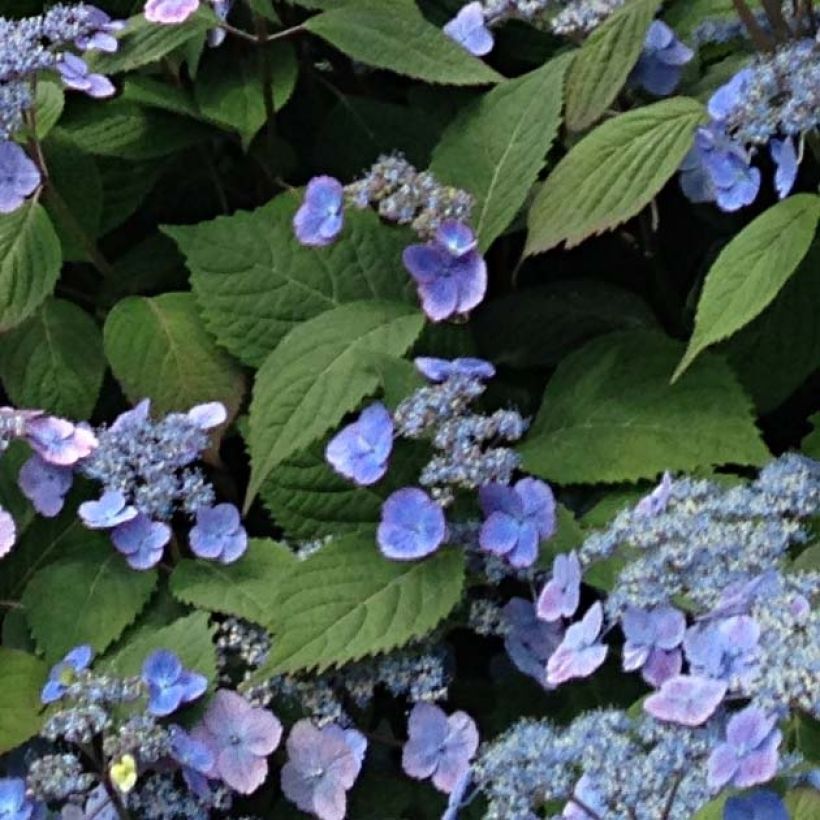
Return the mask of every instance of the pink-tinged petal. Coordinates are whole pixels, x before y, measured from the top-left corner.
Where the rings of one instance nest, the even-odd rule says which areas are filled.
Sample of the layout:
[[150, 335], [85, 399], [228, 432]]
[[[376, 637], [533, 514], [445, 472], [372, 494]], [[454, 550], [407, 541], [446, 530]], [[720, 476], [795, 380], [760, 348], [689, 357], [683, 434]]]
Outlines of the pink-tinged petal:
[[244, 747], [254, 755], [265, 756], [273, 753], [280, 743], [282, 732], [282, 724], [274, 714], [267, 709], [259, 708], [254, 708], [242, 715], [237, 721], [238, 732], [242, 738]]
[[[531, 478], [524, 478], [515, 483], [515, 491], [523, 503], [523, 514], [536, 526], [541, 539], [549, 538], [554, 534], [556, 522], [556, 505], [554, 496], [550, 487], [543, 481]], [[578, 565], [578, 579], [580, 582], [580, 565]]]
[[777, 774], [779, 756], [778, 748], [781, 738], [780, 731], [772, 732], [772, 737], [758, 750], [752, 751], [741, 758], [733, 784], [739, 788], [747, 788], [771, 780]]
[[677, 649], [669, 651], [660, 649], [652, 649], [642, 671], [642, 677], [648, 684], [656, 688], [661, 686], [665, 681], [680, 674], [682, 667], [683, 660], [681, 651]]
[[199, 6], [199, 0], [147, 0], [144, 9], [144, 17], [150, 22], [165, 24], [178, 24], [183, 22], [195, 12]]
[[641, 668], [646, 664], [651, 652], [650, 648], [646, 646], [631, 646], [628, 642], [624, 644], [622, 652], [622, 666], [624, 671], [634, 671]]
[[187, 416], [189, 420], [196, 426], [203, 430], [208, 430], [217, 427], [225, 422], [227, 418], [227, 411], [224, 405], [220, 402], [211, 402], [194, 406], [188, 411]]
[[711, 754], [708, 760], [707, 783], [711, 789], [716, 790], [721, 788], [731, 781], [738, 769], [739, 763], [737, 756], [733, 748], [725, 743], [718, 746]]
[[16, 542], [16, 526], [13, 518], [9, 513], [0, 507], [0, 558], [2, 558], [10, 552]]
[[670, 650], [679, 646], [683, 639], [686, 628], [686, 620], [682, 612], [672, 607], [660, 607], [653, 611], [653, 617], [655, 633], [655, 645], [662, 649]]
[[223, 781], [232, 788], [242, 794], [251, 794], [265, 781], [268, 771], [268, 766], [266, 758], [253, 755], [241, 747], [228, 747], [222, 749], [217, 755], [215, 769]]
[[725, 696], [727, 689], [727, 682], [693, 675], [678, 675], [665, 681], [660, 689], [645, 700], [643, 706], [647, 713], [660, 720], [677, 723], [688, 726], [698, 726], [704, 723], [715, 711]]
[[312, 804], [312, 810], [320, 820], [344, 820], [347, 812], [346, 792], [331, 782], [327, 782], [320, 785], [313, 797]]
[[754, 706], [748, 706], [732, 716], [727, 725], [726, 736], [729, 743], [736, 748], [755, 749], [768, 737], [777, 722], [774, 716], [768, 716], [761, 708]]

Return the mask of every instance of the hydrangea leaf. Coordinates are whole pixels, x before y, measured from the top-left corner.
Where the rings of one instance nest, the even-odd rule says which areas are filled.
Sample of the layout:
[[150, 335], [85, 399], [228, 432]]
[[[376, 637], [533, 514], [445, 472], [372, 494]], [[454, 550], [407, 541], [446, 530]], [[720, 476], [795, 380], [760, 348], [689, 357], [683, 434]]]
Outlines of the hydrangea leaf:
[[641, 53], [647, 31], [661, 0], [632, 0], [610, 17], [587, 38], [576, 54], [567, 77], [566, 100], [566, 121], [569, 128], [575, 131], [583, 130], [599, 119], [614, 101]]
[[[707, 20], [730, 18], [737, 21], [737, 9], [733, 0], [688, 0], [684, 3], [673, 3], [664, 12], [662, 16], [665, 22], [674, 29], [679, 37], [686, 38], [702, 23]], [[747, 5], [753, 8], [759, 6], [758, 0], [747, 0]]]
[[594, 340], [562, 361], [546, 388], [540, 410], [520, 450], [527, 471], [559, 483], [587, 483], [632, 481], [653, 477], [665, 470], [691, 471], [697, 468], [728, 463], [758, 465], [769, 456], [755, 425], [750, 401], [724, 360], [711, 356], [697, 363], [684, 379], [671, 386], [669, 378], [682, 348], [677, 342], [649, 330], [611, 334]]
[[813, 430], [802, 440], [801, 448], [804, 453], [815, 459], [820, 460], [820, 413], [816, 413], [810, 417], [808, 421], [813, 426]]
[[424, 324], [423, 315], [408, 306], [396, 303], [369, 301], [343, 305], [296, 326], [267, 358], [257, 373], [250, 410], [249, 445], [251, 460], [251, 475], [245, 503], [250, 503], [271, 471], [286, 459], [320, 438], [379, 384], [379, 375], [363, 354], [376, 352], [400, 356], [414, 343]]
[[61, 299], [48, 299], [30, 319], [0, 338], [0, 372], [5, 390], [16, 406], [37, 407], [55, 414], [76, 419], [88, 419], [97, 400], [106, 366], [102, 348], [102, 336], [96, 322], [84, 311], [72, 303]]
[[163, 166], [153, 161], [123, 163], [115, 158], [97, 157], [97, 164], [101, 177], [103, 205], [100, 232], [101, 237], [120, 225], [133, 214], [151, 191], [162, 173]]
[[254, 212], [241, 212], [193, 226], [164, 227], [164, 232], [176, 241], [190, 268], [192, 286], [206, 326], [226, 348], [245, 363], [258, 367], [292, 327], [340, 304], [370, 298], [400, 301], [405, 298], [408, 277], [401, 261], [401, 252], [413, 239], [408, 229], [387, 229], [373, 212], [353, 211], [345, 215], [346, 223], [341, 240], [330, 248], [314, 249], [301, 246], [294, 237], [291, 221], [299, 204], [298, 198], [286, 193]]
[[785, 804], [789, 812], [789, 816], [795, 820], [811, 820], [816, 817], [820, 816], [820, 796], [816, 790], [808, 788], [799, 788], [787, 792], [785, 796]]
[[36, 136], [41, 140], [46, 136], [58, 121], [64, 108], [65, 96], [62, 88], [58, 83], [48, 80], [38, 79], [35, 97]]
[[234, 615], [256, 623], [266, 623], [272, 618], [272, 608], [276, 601], [275, 590], [282, 578], [292, 569], [297, 559], [289, 549], [272, 541], [261, 539], [252, 539], [247, 552], [240, 561], [225, 566], [212, 561], [184, 559], [175, 568], [170, 580], [170, 590], [177, 599], [200, 609]]
[[384, 3], [377, 0], [365, 0], [322, 13], [308, 19], [304, 25], [307, 30], [326, 40], [353, 59], [366, 64], [433, 83], [457, 85], [470, 85], [496, 82], [501, 79], [500, 75], [452, 41], [438, 28], [424, 19], [420, 12], [410, 3]]
[[53, 290], [59, 275], [62, 259], [60, 242], [48, 215], [42, 205], [31, 199], [10, 214], [0, 214], [0, 333], [14, 327], [30, 316]]
[[16, 650], [0, 647], [0, 670], [2, 670], [2, 686], [0, 686], [0, 755], [8, 752], [38, 733], [43, 721], [40, 711], [40, 691], [47, 675], [48, 668], [44, 662], [32, 655]]
[[441, 180], [470, 192], [475, 199], [471, 222], [479, 238], [481, 250], [486, 250], [507, 227], [521, 207], [545, 162], [547, 154], [560, 126], [564, 75], [569, 63], [569, 56], [562, 56], [550, 61], [540, 68], [514, 80], [508, 80], [492, 89], [465, 109], [451, 122], [434, 152], [430, 168]]
[[204, 612], [197, 612], [178, 619], [166, 626], [139, 633], [135, 638], [114, 654], [106, 657], [104, 664], [112, 673], [124, 676], [138, 675], [146, 657], [155, 650], [164, 649], [174, 652], [181, 660], [185, 668], [203, 674], [213, 683], [216, 677], [216, 662], [213, 638], [215, 627], [209, 624], [209, 615]]
[[809, 249], [820, 218], [820, 196], [812, 194], [798, 194], [780, 202], [759, 216], [734, 237], [722, 251], [708, 272], [698, 304], [694, 330], [685, 354], [675, 371], [673, 381], [681, 375], [705, 348], [732, 335], [759, 315], [772, 301], [797, 268]]
[[45, 566], [31, 578], [22, 596], [28, 622], [38, 647], [49, 661], [55, 661], [77, 645], [89, 643], [97, 652], [102, 652], [134, 621], [148, 601], [157, 583], [157, 570], [141, 571], [132, 570], [110, 544], [90, 544], [81, 553]]
[[633, 110], [606, 121], [583, 138], [557, 165], [538, 192], [530, 210], [528, 220], [529, 234], [525, 251], [527, 255], [543, 252], [563, 242], [569, 249], [591, 236], [610, 230], [640, 212], [656, 195], [677, 169], [692, 144], [693, 133], [705, 114], [701, 104], [689, 98], [676, 97]]
[[378, 551], [371, 537], [353, 534], [332, 542], [315, 555], [300, 563], [282, 581], [278, 589], [274, 618], [269, 625], [275, 637], [270, 657], [254, 676], [260, 680], [275, 674], [314, 669], [320, 671], [372, 654], [390, 650], [428, 633], [447, 615], [461, 598], [464, 572], [464, 552], [459, 549], [445, 548], [427, 560], [415, 562], [395, 562], [386, 560]]
[[107, 318], [104, 330], [104, 348], [115, 375], [132, 403], [149, 396], [152, 400], [154, 412], [161, 414], [173, 410], [185, 410], [198, 403], [220, 401], [227, 406], [230, 418], [237, 412], [245, 390], [244, 376], [238, 364], [224, 351], [217, 346], [200, 321], [191, 293], [166, 293], [155, 297], [130, 297], [118, 302]]

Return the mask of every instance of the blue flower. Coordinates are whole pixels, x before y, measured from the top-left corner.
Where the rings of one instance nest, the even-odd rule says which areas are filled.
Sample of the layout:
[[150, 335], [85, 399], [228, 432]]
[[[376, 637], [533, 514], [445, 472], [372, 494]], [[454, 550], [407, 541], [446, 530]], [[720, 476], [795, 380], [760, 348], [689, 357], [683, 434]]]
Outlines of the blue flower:
[[660, 483], [647, 495], [640, 500], [635, 507], [634, 512], [637, 516], [653, 517], [659, 515], [664, 512], [671, 497], [672, 481], [671, 476], [669, 472], [664, 472]]
[[444, 33], [470, 53], [476, 56], [484, 56], [492, 50], [494, 45], [494, 39], [485, 22], [483, 4], [476, 0], [462, 7], [454, 18], [449, 21], [443, 28]]
[[793, 187], [796, 180], [798, 169], [798, 158], [793, 139], [788, 137], [782, 140], [772, 139], [769, 144], [770, 154], [776, 166], [775, 181], [775, 187], [780, 199], [785, 198]]
[[737, 788], [745, 788], [771, 780], [778, 771], [778, 747], [783, 736], [775, 726], [777, 720], [752, 704], [733, 715], [728, 722], [726, 729], [726, 740], [715, 748], [708, 760], [707, 783], [715, 791], [730, 783]]
[[183, 776], [189, 786], [196, 794], [203, 795], [208, 791], [207, 776], [213, 770], [215, 763], [214, 754], [207, 744], [189, 734], [178, 725], [170, 725], [169, 729], [170, 741], [170, 756], [181, 766]]
[[0, 141], [0, 214], [11, 213], [21, 206], [27, 197], [31, 195], [39, 186], [41, 182], [41, 175], [36, 165], [19, 145], [11, 141]]
[[171, 538], [171, 528], [164, 523], [152, 521], [149, 517], [139, 513], [135, 518], [117, 526], [111, 533], [111, 538], [117, 550], [124, 555], [128, 564], [134, 569], [145, 570], [155, 566], [161, 559], [165, 546]]
[[755, 678], [757, 667], [758, 645], [761, 628], [751, 616], [740, 615], [698, 624], [689, 628], [684, 639], [684, 649], [692, 673], [729, 682], [737, 679], [742, 683], [748, 683]]
[[547, 484], [537, 479], [527, 478], [519, 480], [512, 488], [498, 484], [489, 484], [480, 488], [479, 497], [485, 519], [478, 536], [481, 550], [502, 556], [513, 566], [518, 568], [531, 566], [537, 558], [540, 540], [550, 537], [555, 532], [555, 501], [552, 492]]
[[303, 202], [293, 218], [293, 226], [297, 239], [302, 245], [319, 247], [332, 244], [342, 230], [344, 219], [344, 188], [338, 180], [329, 176], [321, 176], [312, 178], [307, 186]]
[[38, 806], [26, 797], [26, 782], [21, 778], [0, 778], [0, 820], [29, 820], [39, 815]]
[[679, 81], [685, 64], [691, 60], [694, 53], [676, 37], [674, 31], [660, 20], [654, 20], [648, 30], [642, 52], [630, 78], [631, 83], [642, 87], [650, 93], [660, 96], [672, 93]]
[[504, 622], [504, 645], [508, 655], [518, 670], [534, 679], [545, 689], [552, 688], [546, 681], [546, 663], [560, 643], [565, 632], [559, 624], [546, 622], [537, 617], [534, 605], [526, 599], [514, 597], [504, 607], [502, 611]]
[[374, 484], [384, 476], [393, 444], [393, 427], [392, 416], [384, 405], [377, 402], [364, 409], [357, 420], [344, 428], [331, 439], [326, 448], [326, 459], [337, 472], [363, 486]]
[[91, 72], [86, 62], [81, 58], [67, 51], [55, 65], [65, 87], [72, 89], [82, 91], [92, 97], [99, 98], [109, 97], [114, 94], [116, 89], [109, 79], [103, 75]]
[[754, 73], [751, 68], [744, 68], [738, 72], [726, 83], [718, 88], [712, 95], [707, 104], [708, 113], [713, 120], [721, 124], [727, 123], [732, 117], [735, 110], [743, 101], [748, 83], [752, 80]]
[[622, 627], [626, 639], [623, 649], [623, 669], [630, 672], [641, 668], [643, 678], [652, 686], [658, 687], [667, 679], [680, 673], [682, 665], [682, 653], [678, 648], [683, 640], [686, 628], [686, 622], [683, 613], [671, 606], [664, 606], [651, 609], [642, 609], [635, 607], [628, 607], [622, 617]]
[[554, 686], [574, 678], [588, 677], [604, 662], [609, 648], [599, 642], [603, 619], [602, 603], [595, 602], [580, 621], [569, 626], [561, 643], [549, 659], [547, 665], [547, 682]]
[[421, 702], [414, 706], [408, 719], [408, 739], [402, 752], [402, 767], [405, 773], [416, 779], [432, 778], [433, 785], [442, 792], [451, 793], [461, 781], [478, 747], [479, 737], [475, 723], [469, 715], [462, 711], [458, 711], [449, 716], [440, 708], [432, 704]]
[[49, 704], [61, 699], [69, 687], [77, 679], [77, 673], [88, 668], [93, 658], [93, 649], [88, 645], [80, 645], [71, 650], [62, 660], [51, 668], [48, 679], [41, 692], [41, 703]]
[[789, 815], [785, 805], [777, 794], [769, 790], [761, 789], [747, 793], [732, 796], [727, 799], [724, 807], [723, 820], [789, 820]]
[[49, 463], [58, 466], [70, 466], [89, 456], [99, 444], [92, 431], [83, 425], [76, 425], [64, 419], [51, 416], [45, 416], [35, 411], [26, 422], [25, 438], [36, 453]]
[[112, 54], [118, 50], [118, 41], [114, 35], [124, 29], [126, 25], [125, 20], [112, 20], [110, 16], [102, 10], [94, 6], [86, 6], [86, 24], [90, 26], [90, 30], [76, 38], [74, 42], [78, 49], [85, 51], [100, 51]]
[[565, 806], [561, 816], [565, 820], [593, 820], [593, 816], [583, 808], [581, 804], [596, 813], [596, 817], [603, 818], [607, 816], [607, 808], [598, 789], [597, 789], [593, 780], [589, 775], [584, 773], [575, 785], [572, 797]]
[[138, 512], [135, 507], [128, 505], [124, 495], [119, 490], [109, 490], [103, 494], [98, 501], [90, 501], [82, 503], [78, 509], [80, 517], [87, 527], [93, 529], [109, 529], [137, 518]]
[[207, 679], [202, 675], [184, 669], [180, 660], [174, 653], [167, 650], [155, 650], [143, 663], [141, 675], [143, 682], [147, 685], [149, 694], [148, 711], [154, 716], [165, 716], [174, 712], [183, 704], [198, 699], [207, 689]]
[[233, 504], [223, 503], [212, 507], [204, 507], [197, 510], [195, 526], [190, 530], [189, 539], [191, 550], [199, 557], [217, 560], [224, 564], [232, 563], [242, 556], [247, 548], [247, 534], [241, 523], [239, 512]]
[[451, 378], [458, 376], [480, 380], [486, 380], [495, 376], [495, 368], [491, 363], [481, 359], [472, 357], [460, 357], [452, 360], [430, 357], [418, 357], [413, 360], [417, 370], [432, 383], [442, 383]]
[[53, 517], [59, 514], [64, 504], [64, 498], [73, 484], [73, 471], [71, 467], [63, 467], [50, 464], [35, 453], [25, 462], [18, 475], [18, 485], [23, 493], [33, 505], [36, 511], [45, 517]]
[[443, 511], [423, 490], [411, 487], [395, 491], [382, 505], [381, 520], [377, 532], [377, 540], [382, 553], [387, 557], [396, 560], [411, 560], [423, 557], [435, 551], [446, 538], [446, 523]]
[[569, 618], [574, 614], [578, 607], [580, 599], [580, 587], [582, 575], [581, 566], [576, 552], [572, 551], [568, 554], [558, 554], [553, 561], [551, 578], [540, 593], [537, 603], [537, 609], [538, 617], [548, 622], [554, 622], [563, 617]]
[[416, 283], [424, 312], [432, 321], [440, 321], [457, 314], [463, 314], [475, 307], [483, 300], [487, 285], [487, 274], [486, 263], [477, 249], [477, 240], [470, 228], [451, 219], [440, 224], [433, 241], [423, 244], [411, 245], [404, 250], [402, 261]]

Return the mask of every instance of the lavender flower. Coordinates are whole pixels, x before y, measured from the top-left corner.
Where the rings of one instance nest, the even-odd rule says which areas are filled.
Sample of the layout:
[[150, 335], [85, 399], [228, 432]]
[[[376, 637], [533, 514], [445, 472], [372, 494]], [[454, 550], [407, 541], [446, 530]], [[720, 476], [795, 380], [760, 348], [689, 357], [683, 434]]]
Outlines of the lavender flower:
[[796, 180], [798, 169], [798, 159], [793, 138], [789, 137], [782, 140], [772, 139], [769, 144], [770, 155], [776, 167], [775, 180], [775, 188], [780, 199], [785, 198], [792, 189]]
[[112, 490], [104, 493], [99, 500], [84, 502], [78, 508], [79, 515], [85, 525], [91, 529], [109, 529], [137, 518], [138, 512], [134, 507], [127, 504], [125, 497], [122, 493], [116, 490]]
[[381, 479], [387, 471], [388, 461], [393, 445], [393, 424], [391, 415], [384, 405], [377, 402], [364, 409], [357, 420], [344, 428], [331, 439], [326, 448], [326, 459], [337, 472], [360, 485], [367, 486], [375, 483]]
[[214, 756], [207, 744], [197, 739], [188, 733], [178, 725], [171, 725], [169, 729], [170, 739], [170, 755], [182, 768], [183, 777], [194, 792], [201, 793], [207, 789], [207, 780], [206, 776], [213, 768], [215, 763]]
[[660, 20], [654, 20], [649, 27], [642, 52], [630, 77], [630, 83], [644, 88], [649, 93], [659, 96], [667, 95], [673, 92], [680, 80], [684, 65], [691, 61], [695, 53], [679, 40], [672, 29]]
[[21, 469], [18, 476], [18, 485], [23, 493], [33, 505], [36, 511], [45, 517], [53, 517], [59, 514], [64, 504], [64, 499], [73, 484], [73, 471], [71, 467], [62, 467], [50, 464], [35, 453], [26, 462]]
[[38, 412], [26, 420], [24, 437], [37, 454], [47, 462], [59, 466], [70, 466], [89, 456], [99, 444], [92, 431], [82, 426], [74, 424], [64, 419], [43, 415]]
[[697, 676], [678, 675], [664, 681], [659, 690], [648, 697], [644, 702], [644, 710], [657, 719], [689, 726], [700, 726], [714, 713], [727, 691], [727, 686], [725, 682]]
[[162, 24], [178, 24], [184, 22], [198, 9], [200, 4], [199, 0], [147, 0], [143, 11], [147, 21]]
[[16, 543], [16, 526], [13, 517], [5, 510], [0, 505], [0, 559], [8, 554]]
[[573, 678], [588, 677], [604, 662], [609, 648], [598, 642], [603, 622], [603, 610], [600, 602], [595, 602], [580, 621], [569, 626], [561, 643], [549, 659], [547, 665], [547, 682], [552, 685], [557, 685]]
[[471, 717], [464, 712], [458, 711], [449, 716], [437, 706], [420, 702], [414, 706], [408, 721], [408, 739], [402, 752], [402, 768], [409, 776], [419, 779], [432, 778], [433, 786], [446, 793], [451, 793], [469, 768], [469, 764], [477, 749], [479, 738], [476, 726]]
[[114, 35], [123, 30], [126, 25], [125, 21], [112, 20], [110, 16], [102, 10], [93, 6], [87, 6], [85, 16], [86, 30], [74, 39], [74, 44], [82, 51], [100, 51], [113, 54], [118, 48], [118, 41]]
[[180, 660], [174, 653], [167, 650], [156, 650], [147, 657], [142, 667], [141, 677], [148, 689], [149, 700], [148, 705], [149, 713], [156, 716], [166, 716], [174, 712], [183, 704], [198, 699], [207, 689], [207, 679], [202, 675], [184, 669]]
[[727, 681], [731, 689], [746, 688], [755, 677], [760, 629], [755, 620], [747, 615], [740, 615], [693, 626], [688, 629], [684, 641], [684, 647], [691, 672], [698, 675]]
[[87, 669], [90, 665], [93, 658], [93, 649], [88, 645], [80, 645], [71, 650], [62, 660], [51, 668], [48, 679], [44, 685], [41, 694], [41, 702], [46, 705], [61, 699], [67, 691], [69, 686], [74, 683], [77, 678], [77, 673]]
[[161, 522], [154, 522], [141, 513], [132, 519], [115, 527], [111, 535], [112, 542], [118, 551], [125, 556], [127, 563], [133, 568], [139, 570], [146, 570], [156, 565], [161, 560], [165, 545], [171, 540], [171, 530], [169, 526]]
[[430, 554], [440, 547], [446, 536], [446, 524], [443, 510], [422, 490], [410, 487], [395, 491], [382, 505], [381, 520], [377, 532], [377, 540], [381, 551], [386, 557], [396, 560], [413, 560]]
[[303, 202], [293, 218], [294, 231], [300, 243], [307, 246], [322, 247], [333, 243], [343, 228], [344, 216], [344, 189], [341, 183], [333, 177], [321, 176], [312, 178], [307, 186]]
[[465, 313], [475, 307], [483, 300], [487, 285], [487, 275], [486, 264], [477, 249], [477, 239], [468, 227], [451, 219], [442, 223], [436, 232], [434, 240], [426, 244], [409, 246], [403, 253], [403, 262], [416, 283], [424, 312], [432, 321], [441, 321], [456, 314]]
[[657, 688], [667, 679], [680, 673], [682, 664], [682, 653], [678, 648], [683, 640], [686, 627], [686, 622], [683, 613], [673, 607], [665, 606], [647, 610], [629, 606], [622, 618], [622, 626], [626, 640], [623, 649], [623, 667], [626, 672], [641, 669], [644, 681]]
[[554, 688], [547, 683], [546, 674], [546, 665], [549, 658], [560, 644], [564, 635], [564, 630], [559, 624], [547, 623], [536, 616], [535, 606], [529, 601], [518, 597], [510, 599], [502, 610], [504, 630], [504, 645], [508, 655], [518, 670], [532, 678], [546, 689]]
[[486, 25], [482, 3], [477, 0], [467, 4], [460, 9], [456, 16], [447, 23], [443, 28], [444, 33], [470, 53], [476, 56], [484, 56], [492, 50], [494, 45], [494, 37]]
[[191, 549], [198, 557], [218, 560], [221, 564], [229, 564], [239, 559], [247, 549], [247, 533], [242, 525], [238, 509], [233, 504], [223, 503], [211, 508], [203, 507], [197, 511], [195, 526], [191, 529], [189, 538]]
[[665, 471], [658, 486], [650, 493], [639, 501], [635, 508], [635, 514], [639, 516], [656, 516], [664, 512], [671, 496], [671, 474]]
[[580, 600], [581, 568], [577, 553], [573, 550], [570, 554], [558, 554], [553, 561], [551, 578], [542, 590], [537, 600], [537, 611], [538, 617], [548, 622], [554, 622], [563, 617], [569, 618], [576, 612]]
[[470, 357], [456, 358], [452, 360], [430, 357], [418, 357], [413, 360], [417, 370], [432, 383], [441, 383], [458, 376], [470, 379], [487, 380], [495, 376], [495, 368], [491, 363], [481, 359]]
[[36, 165], [19, 145], [10, 141], [0, 141], [0, 213], [4, 214], [11, 213], [21, 206], [27, 197], [34, 193], [41, 183], [41, 175]]
[[342, 820], [346, 815], [346, 793], [353, 786], [360, 772], [368, 742], [359, 732], [332, 724], [317, 728], [310, 720], [304, 719], [294, 724], [286, 744], [288, 759], [281, 771], [281, 785], [285, 796], [301, 810], [315, 815], [323, 820]]
[[91, 72], [86, 62], [82, 59], [70, 53], [65, 53], [57, 63], [56, 68], [64, 85], [68, 88], [81, 91], [94, 98], [103, 98], [113, 95], [116, 89], [109, 79], [103, 75]]

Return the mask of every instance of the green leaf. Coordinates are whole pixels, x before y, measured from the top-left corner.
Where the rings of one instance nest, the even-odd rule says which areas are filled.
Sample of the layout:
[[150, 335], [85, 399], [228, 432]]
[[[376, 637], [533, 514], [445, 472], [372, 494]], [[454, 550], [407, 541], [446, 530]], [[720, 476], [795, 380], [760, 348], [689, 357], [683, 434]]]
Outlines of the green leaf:
[[307, 30], [326, 40], [353, 59], [366, 64], [433, 83], [460, 85], [492, 83], [502, 79], [497, 73], [446, 36], [440, 29], [428, 22], [411, 3], [384, 3], [377, 0], [359, 2], [309, 18], [304, 25]]
[[170, 579], [170, 591], [179, 600], [204, 610], [234, 615], [256, 623], [267, 623], [272, 620], [277, 606], [277, 591], [279, 583], [293, 568], [297, 560], [288, 548], [271, 540], [251, 539], [247, 553], [238, 561], [229, 565], [223, 565], [216, 562], [184, 559], [176, 566]]
[[525, 470], [558, 483], [588, 483], [629, 481], [654, 477], [664, 470], [691, 471], [699, 467], [731, 463], [758, 465], [769, 456], [755, 425], [751, 405], [728, 366], [719, 358], [709, 356], [696, 364], [686, 378], [671, 386], [668, 380], [681, 349], [679, 343], [648, 330], [608, 335], [591, 342], [563, 361], [546, 387], [540, 410], [521, 448]]
[[[671, 5], [664, 13], [663, 18], [668, 25], [673, 28], [679, 38], [688, 38], [695, 28], [709, 19], [721, 19], [731, 18], [737, 21], [737, 9], [733, 0], [679, 0]], [[747, 0], [747, 4], [752, 8], [760, 7], [759, 0]]]
[[60, 118], [64, 107], [64, 93], [60, 85], [52, 81], [38, 79], [36, 89], [35, 104], [36, 130], [38, 139], [44, 139]]
[[529, 235], [525, 251], [527, 255], [543, 252], [564, 241], [569, 249], [591, 236], [611, 229], [640, 212], [660, 190], [677, 169], [691, 145], [694, 131], [704, 117], [702, 104], [687, 98], [677, 97], [636, 109], [608, 120], [587, 135], [561, 160], [540, 189], [531, 208], [528, 221]]
[[0, 755], [8, 752], [38, 733], [42, 724], [40, 696], [40, 691], [46, 678], [47, 668], [44, 662], [33, 656], [20, 651], [0, 647], [0, 670], [2, 670], [2, 686], [0, 686]]
[[14, 327], [30, 316], [53, 290], [59, 275], [62, 259], [59, 239], [44, 208], [36, 200], [29, 200], [11, 214], [0, 214], [0, 333]]
[[464, 552], [459, 549], [446, 548], [426, 560], [415, 562], [395, 562], [384, 559], [371, 539], [361, 535], [351, 535], [330, 543], [315, 555], [297, 565], [280, 583], [275, 617], [270, 625], [275, 637], [269, 659], [255, 675], [259, 680], [275, 674], [315, 669], [320, 672], [334, 665], [340, 665], [367, 655], [391, 650], [428, 633], [447, 615], [461, 598], [464, 570]]
[[186, 410], [198, 403], [220, 401], [227, 407], [230, 419], [238, 411], [245, 389], [243, 372], [231, 357], [216, 345], [203, 326], [196, 311], [193, 295], [189, 293], [165, 293], [156, 297], [129, 297], [119, 302], [107, 317], [104, 330], [105, 351], [115, 375], [132, 403], [149, 396], [152, 400], [154, 411], [160, 414], [173, 410]]
[[[223, 49], [206, 62], [198, 75], [195, 90], [196, 99], [202, 115], [224, 127], [239, 133], [245, 150], [267, 119], [261, 69], [262, 52], [258, 50], [244, 58], [237, 58], [235, 54]], [[294, 89], [298, 72], [298, 66], [293, 49], [288, 43], [272, 43], [269, 49], [269, 56], [272, 81], [272, 98], [275, 110], [281, 109], [288, 101]]]
[[434, 153], [430, 168], [441, 180], [470, 192], [476, 198], [471, 220], [479, 238], [481, 249], [485, 251], [510, 223], [523, 204], [541, 169], [560, 125], [564, 75], [570, 60], [565, 56], [554, 59], [533, 72], [498, 85], [460, 113], [448, 127]]
[[287, 458], [305, 448], [322, 436], [378, 385], [379, 377], [361, 354], [376, 352], [399, 356], [409, 348], [421, 332], [425, 320], [418, 312], [403, 304], [369, 301], [340, 306], [296, 327], [266, 359], [256, 376], [250, 412], [249, 446], [251, 458], [251, 474], [245, 504], [251, 501], [270, 472]]
[[54, 661], [79, 644], [90, 644], [96, 652], [103, 652], [139, 614], [149, 599], [157, 581], [156, 570], [140, 571], [132, 570], [110, 544], [93, 544], [81, 554], [53, 563], [38, 571], [27, 585], [22, 598], [28, 622], [37, 645], [49, 661]]
[[340, 304], [371, 298], [399, 301], [405, 299], [408, 277], [400, 259], [403, 250], [412, 240], [410, 230], [388, 228], [370, 211], [353, 211], [347, 214], [343, 238], [331, 247], [317, 249], [301, 246], [293, 235], [292, 219], [299, 204], [299, 198], [286, 193], [257, 211], [240, 213], [191, 226], [164, 227], [163, 231], [177, 242], [191, 272], [191, 283], [206, 327], [215, 335], [219, 343], [244, 362], [256, 368], [294, 326]]
[[811, 457], [820, 460], [820, 412], [811, 416], [808, 420], [814, 429], [802, 440], [801, 447], [802, 452]]
[[121, 98], [146, 107], [154, 107], [171, 113], [198, 119], [202, 116], [190, 92], [186, 88], [175, 86], [147, 76], [136, 74], [128, 77], [124, 84]]
[[178, 619], [169, 625], [141, 633], [120, 650], [105, 659], [104, 664], [113, 673], [123, 676], [138, 675], [145, 659], [151, 652], [160, 649], [172, 651], [177, 655], [186, 669], [205, 675], [210, 682], [214, 682], [217, 670], [213, 637], [215, 626], [209, 625], [208, 613], [198, 612]]
[[98, 157], [97, 163], [101, 178], [103, 207], [99, 234], [103, 236], [126, 221], [137, 209], [155, 185], [163, 170], [162, 164], [152, 161], [129, 162], [125, 163], [115, 158]]
[[741, 231], [721, 252], [707, 275], [698, 305], [694, 331], [685, 354], [675, 371], [674, 382], [705, 348], [732, 335], [760, 314], [772, 301], [797, 268], [809, 249], [820, 217], [820, 197], [812, 194], [798, 194], [782, 201], [763, 213]]
[[535, 567], [541, 569], [549, 569], [554, 559], [558, 554], [567, 553], [580, 546], [584, 538], [584, 532], [572, 512], [559, 502], [557, 506], [557, 526], [555, 534], [540, 544], [539, 556]]
[[78, 419], [88, 419], [98, 397], [106, 365], [102, 349], [102, 338], [97, 324], [87, 313], [72, 303], [58, 299], [48, 299], [33, 317], [0, 338], [0, 375], [7, 393], [17, 406], [41, 408], [57, 415]]
[[789, 817], [793, 820], [815, 820], [820, 814], [820, 796], [816, 790], [807, 788], [801, 788], [786, 792], [785, 801], [789, 813]]
[[610, 17], [589, 36], [575, 55], [567, 80], [566, 99], [566, 126], [575, 131], [583, 130], [599, 119], [614, 101], [641, 53], [647, 31], [661, 0], [633, 0]]

